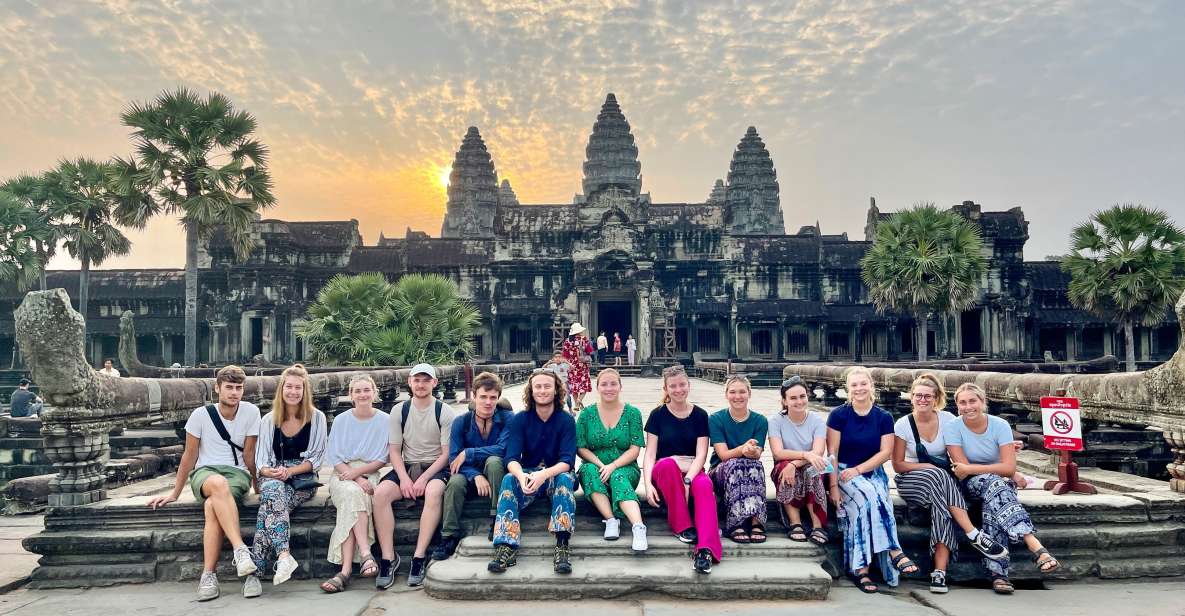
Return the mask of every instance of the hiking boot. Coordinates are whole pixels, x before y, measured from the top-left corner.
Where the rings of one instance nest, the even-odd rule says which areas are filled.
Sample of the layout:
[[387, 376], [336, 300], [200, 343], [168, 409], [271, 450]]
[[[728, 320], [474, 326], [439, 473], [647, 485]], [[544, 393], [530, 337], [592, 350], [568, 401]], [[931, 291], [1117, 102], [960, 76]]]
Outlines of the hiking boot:
[[245, 578], [242, 590], [243, 598], [253, 598], [261, 596], [262, 592], [262, 588], [261, 583], [258, 577], [254, 575], [250, 575]]
[[946, 580], [946, 575], [944, 571], [940, 570], [935, 570], [931, 573], [929, 589], [931, 593], [944, 594], [948, 592], [948, 586]]
[[993, 560], [1002, 560], [1007, 558], [1009, 554], [1007, 548], [991, 538], [984, 532], [980, 531], [974, 540], [969, 541], [970, 545], [984, 556]]
[[517, 550], [507, 545], [497, 545], [495, 548], [495, 558], [488, 563], [487, 570], [493, 573], [504, 573], [508, 568], [517, 564]]
[[616, 518], [611, 518], [603, 520], [605, 528], [603, 538], [607, 541], [616, 541], [620, 535], [620, 521]]
[[455, 536], [448, 536], [441, 541], [432, 552], [432, 560], [446, 560], [454, 554], [459, 544], [459, 538]]
[[492, 542], [494, 538], [495, 522], [491, 521], [488, 531], [487, 536], [487, 541]]
[[553, 569], [555, 573], [562, 574], [570, 574], [572, 571], [572, 566], [570, 561], [571, 551], [569, 545], [556, 545], [553, 560]]
[[427, 559], [423, 557], [413, 557], [411, 564], [407, 583], [409, 587], [416, 587], [422, 585], [426, 575]]
[[674, 535], [682, 543], [690, 545], [696, 543], [698, 539], [698, 535], [694, 528], [690, 528]]
[[257, 567], [253, 560], [252, 556], [249, 549], [246, 545], [242, 545], [233, 550], [233, 562], [236, 567], [236, 572], [239, 577], [243, 577], [256, 572]]
[[198, 601], [207, 601], [219, 598], [220, 592], [217, 576], [213, 571], [204, 571], [200, 578], [197, 596]]
[[639, 553], [645, 552], [648, 548], [647, 531], [646, 526], [641, 523], [632, 525], [632, 540], [631, 547], [634, 553]]
[[710, 550], [706, 548], [701, 548], [696, 552], [693, 563], [693, 567], [696, 572], [703, 574], [707, 574], [711, 573], [713, 564], [713, 557]]
[[393, 586], [396, 575], [401, 563], [401, 557], [397, 553], [391, 561], [380, 560], [379, 573], [376, 577], [376, 588], [384, 590]]

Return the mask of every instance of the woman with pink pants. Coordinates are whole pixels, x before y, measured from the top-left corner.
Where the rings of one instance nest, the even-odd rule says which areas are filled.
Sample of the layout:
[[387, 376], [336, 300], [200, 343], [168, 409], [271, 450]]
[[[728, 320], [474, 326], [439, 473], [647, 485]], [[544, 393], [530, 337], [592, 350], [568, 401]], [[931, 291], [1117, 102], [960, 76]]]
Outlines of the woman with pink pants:
[[[651, 411], [645, 426], [645, 455], [643, 473], [647, 501], [654, 507], [665, 501], [669, 525], [681, 542], [697, 546], [693, 555], [693, 567], [698, 573], [709, 574], [713, 564], [720, 562], [722, 550], [718, 527], [716, 498], [711, 480], [704, 471], [709, 449], [709, 428], [707, 411], [687, 401], [690, 388], [689, 380], [682, 366], [672, 366], [663, 371], [664, 404]], [[689, 496], [694, 510], [694, 521], [688, 504]]]

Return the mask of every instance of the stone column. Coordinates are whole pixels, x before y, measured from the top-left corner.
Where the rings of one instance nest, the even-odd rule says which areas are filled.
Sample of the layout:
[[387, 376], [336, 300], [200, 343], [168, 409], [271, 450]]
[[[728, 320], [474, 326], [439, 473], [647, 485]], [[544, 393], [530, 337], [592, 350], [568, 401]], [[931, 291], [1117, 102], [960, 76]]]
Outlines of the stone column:
[[500, 361], [502, 358], [502, 352], [500, 320], [497, 314], [496, 306], [491, 306], [491, 323], [490, 327], [491, 339], [491, 356], [494, 361]]
[[852, 327], [852, 331], [851, 335], [852, 339], [852, 356], [854, 361], [858, 362], [862, 361], [862, 340], [863, 326], [862, 322], [857, 322]]
[[210, 337], [210, 348], [209, 360], [212, 364], [221, 363], [227, 361], [229, 340], [228, 335], [228, 324], [223, 321], [209, 321]]
[[1171, 431], [1167, 430], [1163, 433], [1166, 441], [1170, 447], [1174, 457], [1173, 461], [1167, 465], [1167, 469], [1170, 476], [1170, 488], [1175, 491], [1185, 493], [1185, 431]]
[[896, 360], [899, 348], [899, 338], [897, 332], [895, 319], [890, 319], [887, 325], [886, 334], [887, 338], [886, 343], [886, 359], [890, 361]]
[[1135, 331], [1135, 336], [1137, 347], [1137, 361], [1150, 361], [1151, 357], [1151, 329], [1146, 327], [1140, 327]]
[[591, 322], [591, 290], [588, 288], [578, 288], [577, 293], [577, 309], [579, 321], [588, 331], [590, 338], [595, 341], [597, 334], [593, 329]]
[[[57, 476], [50, 480], [49, 507], [74, 507], [98, 502], [106, 498], [105, 481], [105, 466], [110, 457], [109, 430], [97, 425], [83, 425], [56, 424], [41, 429], [44, 445], [44, 453], [58, 472]], [[71, 409], [47, 407], [42, 413], [85, 413], [87, 409], [75, 408]]]
[[818, 331], [819, 346], [818, 353], [819, 360], [825, 360], [829, 359], [828, 338], [828, 323], [825, 322], [820, 324]]
[[539, 334], [539, 323], [538, 316], [533, 315], [530, 320], [531, 332], [531, 341], [532, 361], [537, 362], [539, 361], [541, 342]]
[[651, 359], [653, 352], [653, 333], [651, 324], [650, 303], [650, 290], [641, 288], [638, 293], [638, 333], [636, 339], [636, 362], [640, 364], [646, 363]]
[[728, 339], [727, 344], [727, 357], [730, 359], [737, 359], [737, 308], [736, 310], [735, 302], [730, 311], [728, 321], [726, 334]]
[[698, 346], [698, 314], [691, 314], [688, 330], [688, 353], [695, 353], [699, 351]]
[[777, 323], [777, 340], [775, 350], [775, 359], [781, 361], [785, 359], [785, 347], [787, 334], [786, 325], [786, 321], [784, 317], [779, 317]]
[[161, 350], [162, 364], [163, 366], [167, 367], [174, 363], [172, 345], [172, 339], [170, 335], [166, 334], [159, 334], [158, 337], [159, 345]]

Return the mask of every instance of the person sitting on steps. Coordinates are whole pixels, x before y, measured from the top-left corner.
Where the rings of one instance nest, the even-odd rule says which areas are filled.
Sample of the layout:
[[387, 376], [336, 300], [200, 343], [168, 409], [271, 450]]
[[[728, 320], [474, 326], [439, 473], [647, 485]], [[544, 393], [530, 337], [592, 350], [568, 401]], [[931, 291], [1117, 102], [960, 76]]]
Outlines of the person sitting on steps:
[[[799, 376], [793, 376], [783, 382], [780, 389], [782, 410], [779, 414], [768, 418], [768, 440], [774, 462], [771, 478], [776, 489], [775, 497], [782, 509], [782, 519], [786, 522], [788, 539], [799, 542], [810, 541], [818, 545], [825, 545], [829, 538], [826, 530], [828, 521], [827, 498], [823, 478], [829, 464], [826, 457], [826, 422], [820, 415], [809, 410], [807, 386]], [[802, 524], [802, 510], [805, 506], [811, 523], [809, 534]]]
[[[146, 505], [155, 510], [176, 501], [187, 483], [198, 503], [203, 505], [205, 522], [203, 533], [203, 570], [199, 580], [197, 597], [200, 602], [217, 598], [220, 593], [217, 576], [215, 572], [224, 536], [233, 548], [233, 561], [238, 577], [250, 576], [257, 568], [249, 549], [242, 539], [239, 518], [238, 504], [255, 483], [255, 449], [260, 421], [260, 411], [256, 405], [242, 401], [246, 376], [241, 367], [229, 365], [217, 371], [215, 385], [218, 403], [197, 408], [190, 415], [185, 425], [186, 441], [173, 489], [169, 494], [152, 497]], [[245, 582], [244, 591], [250, 590]]]
[[709, 419], [710, 440], [713, 446], [713, 463], [709, 474], [713, 481], [718, 494], [722, 495], [726, 516], [724, 532], [733, 542], [740, 544], [766, 542], [767, 506], [764, 471], [761, 459], [768, 432], [768, 422], [763, 416], [749, 408], [751, 385], [746, 377], [733, 374], [726, 379], [724, 386], [729, 406], [712, 414]]

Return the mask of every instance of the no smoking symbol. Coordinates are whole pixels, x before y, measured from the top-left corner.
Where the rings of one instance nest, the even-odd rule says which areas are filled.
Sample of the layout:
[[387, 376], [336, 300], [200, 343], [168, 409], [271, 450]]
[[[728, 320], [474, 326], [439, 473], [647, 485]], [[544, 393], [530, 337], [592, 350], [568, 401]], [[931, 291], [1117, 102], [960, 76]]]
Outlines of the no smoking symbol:
[[1066, 413], [1062, 411], [1058, 411], [1053, 413], [1050, 419], [1050, 425], [1053, 430], [1059, 434], [1066, 434], [1070, 433], [1074, 425], [1073, 419]]

